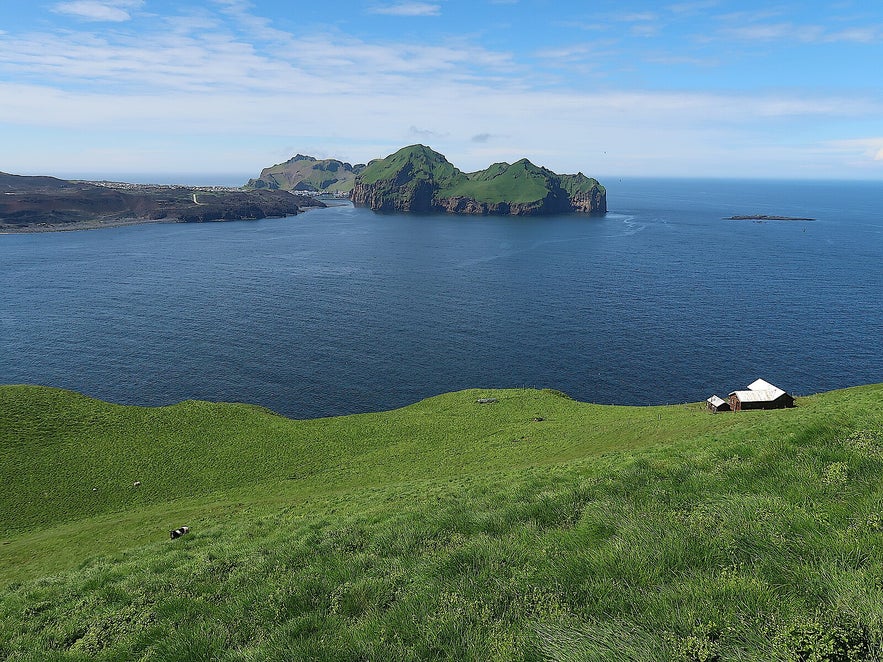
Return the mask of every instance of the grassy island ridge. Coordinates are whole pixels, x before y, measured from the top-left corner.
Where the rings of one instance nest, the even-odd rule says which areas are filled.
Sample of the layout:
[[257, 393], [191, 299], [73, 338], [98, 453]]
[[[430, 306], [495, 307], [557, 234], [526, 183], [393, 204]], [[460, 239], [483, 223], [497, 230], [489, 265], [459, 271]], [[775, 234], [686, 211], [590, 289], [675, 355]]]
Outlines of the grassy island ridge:
[[534, 215], [575, 212], [606, 213], [606, 189], [596, 180], [579, 173], [575, 175], [561, 175], [522, 159], [513, 164], [497, 163], [482, 171], [464, 173], [451, 164], [443, 155], [423, 145], [413, 145], [401, 149], [385, 158], [372, 161], [356, 177], [351, 194], [354, 204], [371, 207], [374, 211], [445, 212], [461, 214]]
[[[883, 641], [883, 484], [883, 384], [799, 398], [797, 409], [709, 415], [700, 404], [653, 407], [618, 407], [579, 403], [550, 390], [476, 390], [445, 394], [395, 411], [304, 421], [289, 420], [255, 406], [193, 402], [157, 408], [112, 405], [56, 388], [0, 386], [0, 454], [5, 472], [0, 494], [0, 653], [25, 659], [299, 659], [845, 660], [876, 659]], [[193, 533], [172, 543], [167, 530], [187, 523]]]
[[263, 169], [258, 178], [250, 179], [244, 188], [257, 189], [265, 188], [273, 190], [322, 192], [332, 193], [339, 192], [348, 192], [352, 188], [355, 177], [365, 166], [361, 164], [353, 165], [334, 159], [316, 159], [315, 157], [298, 154], [285, 162]]

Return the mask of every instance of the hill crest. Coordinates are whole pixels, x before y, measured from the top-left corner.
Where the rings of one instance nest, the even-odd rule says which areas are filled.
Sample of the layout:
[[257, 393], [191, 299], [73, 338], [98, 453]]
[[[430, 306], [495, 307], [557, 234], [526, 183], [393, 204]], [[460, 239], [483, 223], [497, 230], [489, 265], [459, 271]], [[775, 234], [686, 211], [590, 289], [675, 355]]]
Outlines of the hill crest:
[[487, 169], [467, 174], [452, 165], [445, 156], [424, 145], [417, 144], [405, 147], [382, 159], [374, 160], [356, 177], [350, 197], [355, 205], [368, 207], [375, 211], [394, 212], [441, 212], [476, 215], [538, 215], [575, 212], [606, 213], [606, 190], [599, 182], [580, 173], [573, 175], [560, 175], [544, 167], [537, 166], [525, 158], [510, 164], [503, 162], [492, 164]]
[[290, 191], [324, 192], [329, 193], [350, 191], [356, 176], [365, 168], [363, 164], [354, 165], [335, 159], [319, 159], [308, 155], [298, 154], [286, 161], [263, 169], [258, 178], [249, 179], [245, 188]]

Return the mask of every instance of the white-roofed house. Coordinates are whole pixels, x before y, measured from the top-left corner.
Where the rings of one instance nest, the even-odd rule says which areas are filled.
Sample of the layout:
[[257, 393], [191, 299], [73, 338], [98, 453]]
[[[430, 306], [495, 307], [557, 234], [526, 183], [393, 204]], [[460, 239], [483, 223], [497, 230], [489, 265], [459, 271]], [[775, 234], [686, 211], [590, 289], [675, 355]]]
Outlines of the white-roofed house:
[[722, 411], [730, 411], [730, 406], [729, 402], [721, 398], [715, 394], [707, 399], [707, 407], [710, 412], [715, 413]]
[[785, 391], [762, 379], [758, 379], [750, 384], [746, 390], [733, 391], [729, 395], [729, 403], [732, 411], [738, 411], [752, 409], [774, 409], [790, 407], [794, 407], [794, 398]]

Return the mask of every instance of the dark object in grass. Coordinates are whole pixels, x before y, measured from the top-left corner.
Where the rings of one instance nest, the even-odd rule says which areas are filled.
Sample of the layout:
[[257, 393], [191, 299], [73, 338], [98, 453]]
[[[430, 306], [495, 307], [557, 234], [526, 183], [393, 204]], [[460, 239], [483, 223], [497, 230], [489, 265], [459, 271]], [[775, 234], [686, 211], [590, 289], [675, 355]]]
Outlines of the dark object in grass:
[[545, 420], [543, 417], [536, 416], [538, 417], [536, 417], [531, 418], [532, 422], [541, 422]]
[[495, 398], [479, 398], [476, 402], [479, 404], [489, 404], [498, 402], [499, 401]]
[[189, 533], [191, 529], [187, 526], [183, 526], [176, 529], [170, 531], [170, 538], [173, 540]]

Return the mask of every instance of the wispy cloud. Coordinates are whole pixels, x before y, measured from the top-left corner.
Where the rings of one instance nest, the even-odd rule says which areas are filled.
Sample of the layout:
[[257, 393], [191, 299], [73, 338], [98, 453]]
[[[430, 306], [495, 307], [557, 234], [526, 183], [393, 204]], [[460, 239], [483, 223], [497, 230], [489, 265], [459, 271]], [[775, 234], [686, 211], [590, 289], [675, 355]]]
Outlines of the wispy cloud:
[[[806, 150], [815, 160], [823, 139], [813, 137], [798, 145], [789, 127], [799, 123], [807, 136], [852, 137], [852, 127], [877, 121], [883, 114], [883, 96], [871, 86], [844, 94], [785, 89], [775, 94], [744, 89], [732, 93], [651, 91], [610, 79], [603, 87], [594, 82], [620, 60], [604, 49], [626, 52], [624, 41], [587, 40], [568, 46], [567, 38], [540, 52], [494, 50], [477, 35], [415, 39], [357, 37], [334, 27], [300, 32], [261, 16], [249, 0], [217, 0], [164, 16], [138, 14], [139, 30], [106, 30], [99, 24], [19, 32], [0, 34], [0, 128], [20, 144], [17, 159], [35, 159], [40, 152], [27, 143], [59, 136], [43, 162], [76, 169], [89, 154], [133, 171], [162, 168], [170, 160], [198, 170], [200, 161], [219, 168], [261, 167], [276, 158], [282, 145], [296, 145], [292, 152], [311, 149], [359, 163], [399, 148], [403, 139], [428, 142], [466, 169], [478, 169], [492, 162], [526, 156], [555, 170], [639, 174], [788, 174]], [[828, 165], [861, 160], [869, 168], [883, 168], [883, 141], [872, 139], [827, 145]], [[671, 54], [641, 53], [642, 59], [697, 64], [705, 51], [679, 49], [673, 40]], [[816, 39], [865, 39], [853, 23], [838, 23], [812, 36]], [[623, 15], [613, 27], [624, 40], [630, 26], [655, 25], [656, 13]], [[140, 2], [97, 2], [135, 17]], [[733, 22], [714, 22], [709, 31], [717, 40]], [[794, 26], [768, 17], [743, 24]], [[660, 9], [660, 24], [676, 20]], [[439, 10], [443, 4], [411, 3]], [[581, 68], [594, 74], [589, 83]]]
[[826, 33], [824, 39], [827, 43], [842, 42], [861, 44], [869, 44], [883, 41], [883, 27], [879, 26], [874, 27], [858, 28], [852, 28]]
[[401, 2], [389, 5], [381, 5], [375, 6], [369, 9], [369, 13], [385, 15], [414, 17], [417, 16], [438, 16], [441, 12], [441, 5], [422, 2]]
[[57, 3], [52, 8], [54, 12], [73, 16], [82, 20], [100, 22], [123, 22], [131, 19], [130, 10], [139, 9], [143, 4], [143, 0], [73, 0]]
[[560, 61], [581, 61], [596, 51], [593, 46], [585, 44], [576, 44], [572, 45], [540, 50], [536, 54], [538, 58]]
[[429, 129], [425, 129], [412, 125], [409, 129], [409, 136], [414, 137], [420, 140], [433, 141], [446, 138], [448, 134], [443, 132], [439, 132]]
[[883, 25], [864, 25], [834, 29], [828, 24], [806, 24], [787, 21], [769, 21], [774, 16], [766, 12], [754, 15], [748, 14], [737, 14], [721, 17], [726, 26], [721, 29], [720, 34], [726, 38], [744, 41], [763, 41], [768, 42], [777, 41], [816, 44], [850, 43], [863, 44], [874, 43], [883, 40]]
[[586, 65], [596, 68], [600, 62], [618, 55], [618, 51], [615, 40], [605, 39], [567, 45], [551, 48], [541, 49], [533, 55], [548, 66], [560, 65], [566, 68], [571, 67], [576, 67], [584, 74]]
[[605, 17], [607, 21], [615, 23], [624, 23], [630, 26], [628, 31], [633, 35], [639, 37], [649, 37], [654, 36], [662, 30], [663, 24], [661, 17], [657, 13], [645, 11], [646, 12], [622, 12], [609, 14]]
[[718, 57], [704, 56], [692, 56], [675, 54], [669, 53], [658, 52], [645, 55], [645, 60], [650, 63], [669, 65], [689, 65], [701, 68], [711, 68], [719, 66], [721, 61]]
[[820, 40], [825, 33], [824, 27], [815, 25], [795, 25], [791, 23], [761, 23], [750, 25], [745, 25], [727, 28], [723, 33], [732, 38], [745, 41], [774, 41], [787, 40], [805, 42], [815, 42]]
[[197, 93], [224, 90], [246, 94], [255, 92], [280, 93], [305, 89], [334, 92], [347, 96], [361, 91], [396, 86], [415, 80], [456, 81], [473, 84], [511, 67], [511, 55], [464, 43], [445, 45], [406, 43], [370, 43], [346, 35], [313, 33], [305, 37], [276, 30], [271, 41], [262, 37], [269, 28], [258, 19], [249, 24], [236, 15], [226, 24], [206, 18], [169, 21], [162, 30], [136, 35], [112, 32], [74, 32], [36, 33], [18, 36], [0, 35], [0, 76], [7, 75], [9, 80], [25, 77], [61, 89], [87, 87], [97, 91], [107, 87], [117, 93], [158, 94], [173, 92]]
[[623, 13], [612, 15], [610, 19], [622, 22], [643, 22], [654, 21], [658, 19], [658, 15], [652, 12], [626, 12], [628, 13]]
[[677, 14], [693, 14], [705, 11], [705, 10], [714, 8], [720, 4], [719, 0], [697, 0], [693, 2], [687, 2], [677, 3], [667, 6], [666, 9]]
[[843, 151], [854, 154], [859, 154], [867, 160], [877, 162], [883, 162], [883, 137], [866, 138], [834, 141], [827, 142], [827, 146], [837, 151]]

